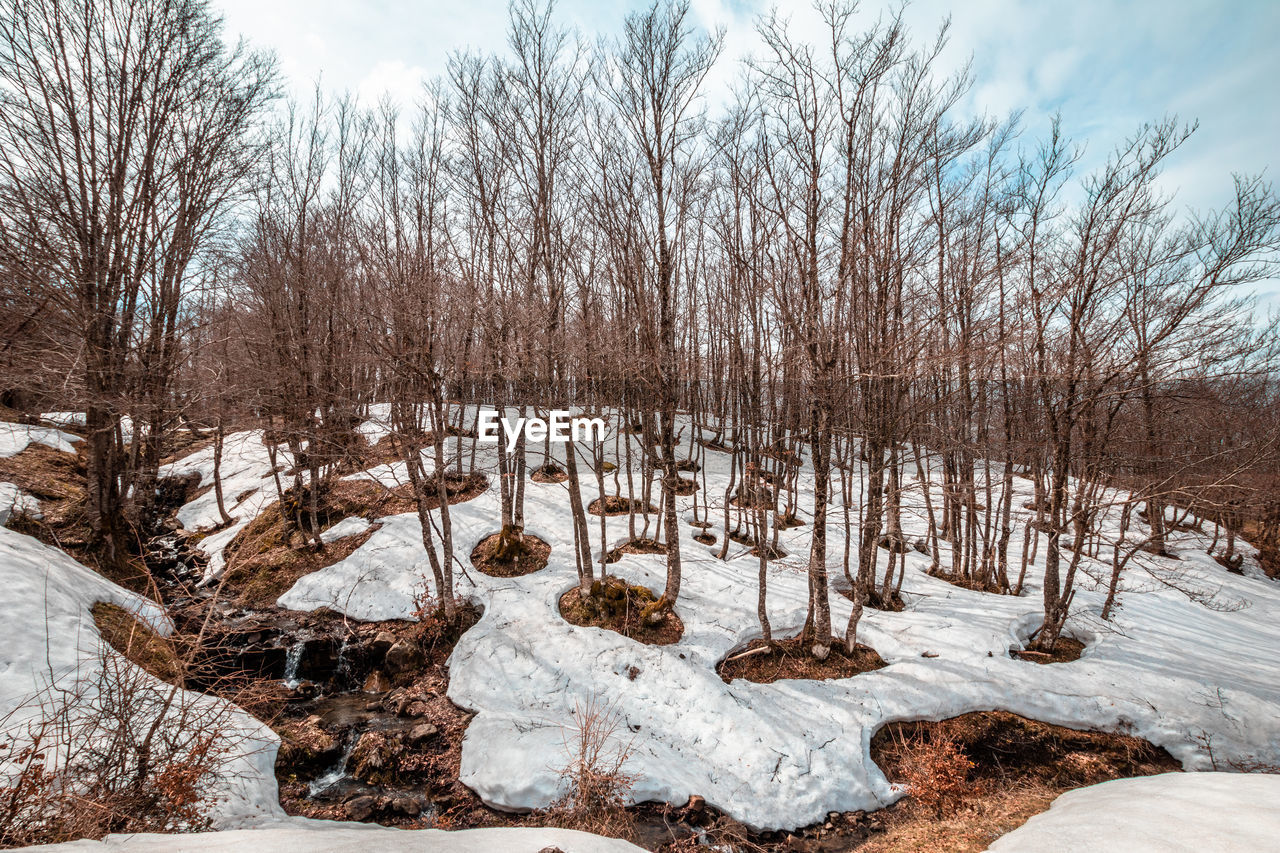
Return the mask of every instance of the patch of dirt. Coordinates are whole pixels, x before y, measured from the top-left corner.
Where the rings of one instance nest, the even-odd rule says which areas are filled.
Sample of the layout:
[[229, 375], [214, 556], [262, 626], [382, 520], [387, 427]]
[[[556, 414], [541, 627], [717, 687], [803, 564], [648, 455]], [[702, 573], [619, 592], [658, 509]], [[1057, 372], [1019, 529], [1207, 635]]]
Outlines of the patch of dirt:
[[550, 463], [531, 470], [530, 477], [533, 482], [545, 484], [556, 484], [568, 481], [568, 473], [562, 468], [554, 463]]
[[688, 496], [693, 494], [698, 490], [699, 486], [697, 482], [691, 478], [679, 477], [678, 482], [673, 492], [679, 496]]
[[1085, 644], [1073, 638], [1060, 636], [1055, 642], [1052, 652], [1048, 653], [1022, 649], [1010, 649], [1010, 657], [1041, 664], [1064, 663], [1078, 660], [1086, 647]]
[[504, 542], [502, 530], [483, 538], [473, 550], [470, 557], [473, 565], [482, 572], [493, 577], [518, 577], [536, 572], [546, 567], [551, 551], [550, 545], [532, 534], [524, 533], [517, 540], [513, 535]]
[[[878, 610], [892, 612], [902, 612], [905, 608], [905, 603], [898, 591], [891, 591], [887, 599], [881, 594], [881, 590], [878, 586], [869, 595], [863, 605]], [[854, 601], [852, 587], [847, 579], [843, 577], [836, 577], [832, 583], [833, 589], [840, 595], [850, 601]]]
[[774, 520], [775, 526], [784, 530], [803, 526], [807, 523], [794, 514], [794, 513], [786, 515], [775, 515]]
[[[760, 549], [756, 546], [754, 537], [740, 530], [731, 531], [728, 535], [730, 540], [734, 542], [748, 547], [752, 556], [760, 556]], [[789, 552], [766, 541], [763, 546], [764, 555], [766, 560], [775, 560], [787, 557]]]
[[967, 578], [960, 575], [940, 571], [932, 576], [958, 587], [972, 591], [982, 592], [992, 594], [1008, 594], [996, 582], [971, 577]]
[[271, 505], [238, 535], [227, 548], [227, 565], [223, 577], [223, 590], [227, 598], [243, 606], [254, 607], [269, 607], [300, 578], [344, 559], [365, 543], [381, 525], [375, 523], [363, 533], [342, 538], [318, 548], [303, 542], [302, 537], [280, 514], [277, 502]]
[[7, 525], [10, 529], [33, 537], [45, 544], [63, 550], [79, 562], [129, 590], [145, 594], [153, 593], [150, 573], [141, 557], [134, 554], [126, 555], [121, 564], [109, 564], [102, 559], [101, 549], [92, 546], [93, 532], [87, 504], [86, 477], [86, 461], [78, 443], [76, 452], [61, 451], [33, 442], [20, 453], [0, 459], [0, 480], [13, 483], [39, 501], [42, 518], [36, 519], [23, 513], [12, 514]]
[[874, 649], [861, 644], [856, 646], [852, 655], [847, 654], [842, 642], [834, 641], [826, 659], [818, 662], [809, 651], [813, 643], [798, 636], [767, 643], [762, 639], [752, 640], [746, 648], [734, 651], [717, 665], [717, 671], [726, 684], [739, 677], [756, 683], [770, 683], [785, 679], [831, 679], [846, 678], [885, 667], [886, 663]]
[[766, 485], [757, 485], [753, 486], [739, 486], [735, 491], [730, 502], [734, 506], [746, 509], [759, 509], [774, 510], [777, 506], [777, 499], [772, 489]]
[[102, 637], [109, 645], [128, 659], [163, 681], [174, 683], [181, 678], [186, 669], [174, 640], [160, 636], [122, 607], [109, 602], [97, 602], [90, 607], [93, 620]]
[[616, 563], [626, 554], [667, 554], [667, 545], [650, 538], [638, 538], [630, 540], [622, 545], [610, 550], [606, 556], [605, 562], [609, 564]]
[[[600, 497], [591, 501], [587, 509], [590, 514], [598, 516], [602, 514], [608, 516], [626, 515], [632, 512], [639, 514], [646, 512], [644, 500], [639, 499], [630, 499], [615, 495], [608, 495], [603, 500], [603, 511]], [[647, 510], [648, 514], [657, 514], [658, 509], [649, 503]]]
[[704, 545], [713, 545], [718, 541], [716, 536], [710, 533], [703, 532], [693, 536], [694, 540]]
[[593, 582], [590, 594], [584, 598], [577, 585], [564, 593], [558, 602], [561, 615], [571, 624], [587, 627], [597, 627], [614, 631], [636, 641], [651, 645], [667, 645], [677, 642], [683, 634], [683, 623], [671, 609], [661, 613], [661, 621], [654, 625], [642, 614], [658, 601], [658, 597], [646, 587], [627, 583], [624, 579], [609, 575]]
[[[885, 830], [857, 849], [869, 853], [983, 851], [996, 838], [1020, 826], [1033, 815], [1044, 811], [1055, 797], [1068, 790], [1118, 778], [1178, 771], [1181, 766], [1167, 752], [1137, 737], [1060, 727], [997, 711], [972, 713], [940, 722], [915, 721], [890, 724], [880, 729], [871, 740], [871, 756], [892, 782], [919, 785], [930, 802], [927, 806], [918, 795], [909, 796], [894, 806], [876, 813]], [[936, 756], [951, 752], [958, 760], [950, 762], [958, 772], [949, 785], [950, 796], [937, 800], [938, 779], [931, 778], [926, 769], [940, 766]]]
[[[284, 516], [278, 501], [269, 506], [236, 536], [226, 549], [227, 565], [224, 588], [237, 603], [246, 606], [270, 606], [301, 577], [344, 559], [366, 542], [379, 526], [375, 524], [364, 533], [344, 538], [317, 548]], [[338, 480], [331, 483], [320, 496], [317, 517], [321, 531], [347, 517], [361, 517], [371, 520], [388, 515], [416, 511], [417, 504], [408, 485], [389, 490], [368, 480]], [[479, 474], [465, 477], [451, 476], [447, 488], [451, 505], [472, 499], [487, 489], [487, 480]], [[290, 491], [285, 494], [286, 503], [295, 502], [299, 499]], [[440, 502], [432, 495], [428, 508], [438, 508]]]
[[714, 523], [710, 521], [705, 521], [693, 520], [686, 523], [691, 527], [705, 530], [714, 526]]

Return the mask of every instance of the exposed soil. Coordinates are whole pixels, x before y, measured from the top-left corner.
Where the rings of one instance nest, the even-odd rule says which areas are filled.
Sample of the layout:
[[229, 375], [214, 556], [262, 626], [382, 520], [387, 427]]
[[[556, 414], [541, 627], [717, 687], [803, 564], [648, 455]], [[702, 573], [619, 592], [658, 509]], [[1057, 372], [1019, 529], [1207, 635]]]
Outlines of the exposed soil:
[[[891, 590], [887, 598], [882, 594], [882, 589], [878, 586], [870, 592], [864, 606], [883, 611], [892, 612], [902, 612], [905, 608], [905, 603], [899, 592]], [[854, 601], [852, 587], [847, 579], [843, 577], [836, 577], [832, 582], [833, 589], [840, 595], [850, 601]]]
[[746, 509], [759, 509], [774, 510], [777, 505], [777, 499], [772, 489], [766, 485], [740, 487], [736, 489], [730, 502], [734, 506]]
[[536, 572], [546, 567], [551, 551], [550, 545], [530, 533], [523, 533], [518, 540], [503, 544], [501, 531], [484, 538], [471, 553], [472, 564], [483, 573], [495, 577], [518, 577]]
[[97, 602], [90, 607], [93, 619], [102, 637], [109, 645], [128, 659], [162, 680], [171, 683], [182, 676], [185, 668], [174, 640], [154, 633], [144, 624], [123, 608], [110, 602]]
[[694, 535], [693, 539], [701, 544], [710, 546], [715, 544], [718, 541], [716, 536], [709, 533], [703, 532], [698, 534]]
[[768, 542], [764, 543], [763, 548], [756, 547], [755, 538], [739, 530], [734, 530], [728, 534], [731, 541], [748, 547], [752, 556], [760, 556], [762, 550], [766, 560], [780, 559], [788, 556], [788, 552], [780, 547]]
[[227, 565], [222, 578], [222, 590], [225, 597], [243, 606], [268, 608], [300, 578], [344, 559], [365, 543], [381, 525], [375, 524], [361, 534], [345, 537], [319, 547], [303, 543], [301, 535], [280, 516], [278, 503], [269, 507], [239, 534], [227, 548]]
[[1060, 636], [1055, 642], [1052, 652], [1048, 653], [1023, 649], [1011, 649], [1009, 653], [1011, 657], [1040, 664], [1063, 663], [1078, 660], [1086, 647], [1085, 644], [1073, 638]]
[[701, 529], [708, 529], [714, 526], [714, 522], [703, 520], [702, 521], [696, 520], [686, 522], [691, 527]]
[[874, 649], [861, 644], [856, 646], [852, 655], [847, 653], [842, 642], [834, 641], [825, 660], [819, 662], [810, 652], [812, 641], [807, 642], [798, 636], [767, 643], [762, 639], [752, 640], [745, 649], [735, 650], [717, 665], [717, 671], [726, 684], [737, 678], [759, 683], [771, 683], [784, 679], [833, 679], [846, 678], [885, 667], [886, 663]]
[[994, 594], [1008, 594], [995, 581], [987, 581], [973, 577], [967, 578], [957, 574], [938, 572], [932, 576], [958, 587], [972, 591]]
[[[602, 515], [610, 516], [625, 515], [633, 512], [640, 514], [646, 511], [644, 501], [639, 499], [630, 499], [612, 494], [603, 499], [603, 511], [602, 513], [601, 497], [591, 501], [588, 506], [588, 512], [593, 515]], [[657, 514], [658, 509], [649, 503], [647, 510], [648, 514]]]
[[650, 538], [637, 538], [628, 541], [622, 545], [610, 550], [606, 556], [605, 562], [609, 564], [616, 563], [626, 554], [667, 554], [667, 545]]
[[568, 473], [561, 467], [553, 463], [550, 463], [531, 470], [530, 479], [534, 482], [544, 484], [556, 484], [568, 481]]
[[885, 830], [857, 849], [866, 853], [905, 853], [911, 851], [976, 853], [986, 849], [994, 839], [1020, 826], [1030, 817], [1045, 810], [1055, 797], [1064, 791], [1113, 779], [1177, 771], [1181, 767], [1167, 752], [1139, 738], [1127, 735], [1075, 730], [1034, 721], [1005, 712], [977, 712], [939, 722], [906, 722], [886, 725], [872, 738], [871, 755], [892, 782], [921, 785], [931, 800], [939, 788], [922, 768], [940, 766], [938, 755], [954, 754], [959, 772], [943, 801], [926, 803], [912, 795], [876, 814]]
[[636, 641], [651, 645], [667, 645], [677, 642], [683, 634], [683, 624], [673, 610], [662, 611], [661, 620], [654, 624], [642, 614], [657, 602], [658, 597], [646, 587], [627, 583], [624, 579], [614, 576], [606, 576], [593, 582], [590, 595], [584, 598], [576, 586], [564, 593], [558, 602], [561, 615], [571, 624], [587, 627], [597, 627], [614, 631]]
[[[127, 589], [145, 594], [152, 593], [151, 579], [144, 562], [138, 554], [125, 554], [117, 564], [103, 560], [102, 550], [93, 543], [93, 532], [87, 504], [86, 477], [86, 461], [79, 442], [76, 452], [68, 452], [33, 443], [18, 454], [0, 459], [0, 481], [11, 482], [39, 501], [42, 518], [37, 519], [23, 513], [14, 513], [7, 522], [9, 528], [37, 539], [47, 545], [61, 549], [78, 561]], [[62, 431], [77, 432], [73, 427]]]
[[775, 526], [784, 530], [803, 526], [807, 523], [793, 513], [785, 515], [775, 515], [774, 520]]
[[[224, 592], [245, 606], [270, 606], [301, 577], [344, 559], [365, 543], [377, 528], [377, 523], [363, 533], [317, 547], [309, 542], [292, 521], [282, 515], [280, 501], [269, 506], [236, 536], [226, 549], [227, 567], [224, 577]], [[363, 517], [371, 520], [388, 515], [416, 511], [417, 505], [409, 485], [390, 490], [368, 480], [336, 480], [319, 496], [317, 518], [321, 530], [347, 517]], [[465, 477], [451, 476], [447, 491], [451, 505], [472, 499], [485, 491], [488, 483], [481, 474]], [[285, 494], [286, 504], [299, 501], [290, 491]], [[438, 508], [440, 502], [433, 495], [427, 508]], [[308, 506], [309, 496], [301, 499], [303, 506]], [[303, 519], [309, 521], [309, 513], [303, 513]]]
[[693, 494], [698, 490], [699, 486], [697, 482], [690, 478], [680, 477], [674, 491], [677, 496], [688, 496]]

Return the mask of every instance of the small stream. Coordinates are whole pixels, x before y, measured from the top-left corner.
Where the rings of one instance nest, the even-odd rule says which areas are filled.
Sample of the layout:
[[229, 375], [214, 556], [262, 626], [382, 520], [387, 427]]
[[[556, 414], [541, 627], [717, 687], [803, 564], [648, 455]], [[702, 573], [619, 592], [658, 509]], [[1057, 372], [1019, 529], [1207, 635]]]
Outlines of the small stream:
[[205, 572], [206, 558], [173, 517], [198, 485], [198, 477], [161, 481], [154, 513], [145, 521], [143, 558], [162, 587], [172, 616], [183, 634], [203, 634], [190, 681], [196, 687], [212, 691], [228, 678], [238, 683], [258, 683], [281, 707], [271, 726], [283, 737], [276, 768], [282, 792], [339, 811], [331, 816], [396, 823], [430, 824], [438, 810], [427, 794], [432, 781], [404, 770], [431, 766], [423, 755], [448, 749], [424, 713], [426, 698], [412, 688], [424, 659], [407, 633], [410, 623], [359, 623], [328, 612], [308, 613], [273, 607], [245, 608], [194, 586]]

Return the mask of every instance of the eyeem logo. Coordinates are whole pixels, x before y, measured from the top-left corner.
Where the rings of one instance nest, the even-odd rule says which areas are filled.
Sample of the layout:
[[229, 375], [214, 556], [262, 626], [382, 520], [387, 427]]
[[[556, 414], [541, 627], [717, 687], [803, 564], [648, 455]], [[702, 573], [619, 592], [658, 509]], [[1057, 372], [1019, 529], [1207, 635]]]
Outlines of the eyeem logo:
[[539, 442], [548, 439], [555, 443], [567, 443], [571, 436], [573, 441], [603, 441], [605, 437], [605, 423], [602, 418], [572, 417], [568, 410], [551, 410], [549, 420], [537, 416], [529, 418], [515, 417], [514, 424], [502, 418], [493, 410], [484, 410], [479, 413], [478, 428], [478, 440], [484, 443], [499, 443], [499, 423], [506, 436], [506, 452], [514, 452], [522, 430], [527, 443]]

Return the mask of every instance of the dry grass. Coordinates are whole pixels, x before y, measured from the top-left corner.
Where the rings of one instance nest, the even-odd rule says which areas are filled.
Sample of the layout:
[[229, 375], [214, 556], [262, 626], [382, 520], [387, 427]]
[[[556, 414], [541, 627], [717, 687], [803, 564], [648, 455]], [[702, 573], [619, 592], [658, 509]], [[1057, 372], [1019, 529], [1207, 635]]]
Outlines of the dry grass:
[[112, 581], [132, 591], [146, 594], [151, 592], [150, 574], [140, 558], [129, 554], [118, 565], [103, 562], [100, 549], [92, 547], [93, 533], [87, 503], [85, 457], [78, 451], [73, 454], [34, 443], [15, 456], [0, 459], [0, 480], [13, 483], [39, 501], [42, 519], [35, 519], [21, 513], [10, 518], [9, 528], [33, 537], [47, 545], [61, 549], [81, 563], [94, 569]]
[[859, 643], [850, 656], [840, 642], [834, 643], [826, 659], [820, 662], [808, 651], [813, 642], [798, 636], [767, 644], [763, 639], [751, 640], [746, 649], [735, 651], [717, 666], [717, 671], [727, 684], [737, 677], [758, 683], [770, 683], [784, 679], [830, 679], [845, 678], [888, 666], [875, 650]]
[[1044, 786], [1030, 785], [990, 793], [947, 816], [939, 818], [923, 810], [909, 808], [906, 804], [885, 810], [881, 813], [885, 831], [871, 836], [866, 842], [856, 848], [860, 853], [981, 853], [997, 838], [1021, 826], [1033, 816], [1046, 810], [1059, 791]]
[[[1045, 809], [1054, 798], [1065, 791], [1113, 779], [1176, 771], [1181, 766], [1166, 752], [1134, 736], [1073, 730], [1019, 717], [1005, 712], [977, 712], [939, 722], [907, 722], [885, 725], [872, 739], [872, 757], [890, 780], [921, 787], [921, 796], [911, 794], [893, 807], [878, 813], [886, 830], [857, 849], [871, 853], [896, 853], [908, 851], [984, 851], [991, 841]], [[970, 763], [961, 781], [952, 773], [958, 765], [948, 763], [957, 758]]]
[[632, 752], [632, 741], [622, 739], [623, 720], [616, 710], [593, 699], [585, 705], [576, 705], [572, 721], [566, 726], [565, 749], [569, 761], [560, 769], [561, 795], [544, 815], [545, 824], [617, 838], [632, 838], [634, 818], [625, 805], [627, 796], [637, 778], [625, 769]]
[[186, 666], [177, 644], [171, 639], [158, 635], [121, 606], [107, 602], [96, 602], [91, 609], [94, 621], [103, 639], [118, 652], [153, 675], [169, 683], [177, 683], [185, 673]]

